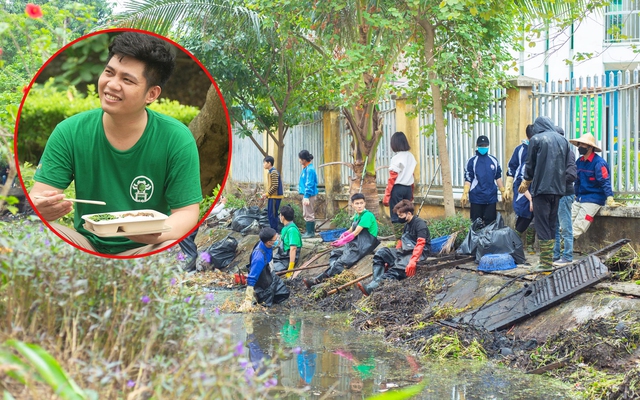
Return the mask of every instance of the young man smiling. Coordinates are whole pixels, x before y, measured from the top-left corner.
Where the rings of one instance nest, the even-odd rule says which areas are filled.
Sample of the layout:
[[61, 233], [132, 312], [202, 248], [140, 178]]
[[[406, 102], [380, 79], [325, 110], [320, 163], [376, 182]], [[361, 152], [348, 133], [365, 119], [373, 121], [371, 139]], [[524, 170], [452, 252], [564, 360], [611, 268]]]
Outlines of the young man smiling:
[[[201, 194], [198, 151], [192, 134], [181, 122], [148, 109], [147, 106], [157, 99], [175, 67], [175, 57], [167, 43], [153, 36], [137, 32], [126, 32], [117, 36], [109, 47], [109, 56], [104, 70], [97, 81], [101, 108], [81, 113], [65, 120], [57, 126], [49, 139], [34, 178], [35, 182], [30, 194], [36, 209], [44, 220], [51, 222], [73, 211], [73, 203], [64, 200], [63, 191], [75, 180], [76, 198], [106, 201], [106, 206], [76, 203], [74, 222], [75, 230], [53, 223], [52, 227], [62, 236], [75, 245], [89, 250], [107, 254], [130, 255], [144, 254], [169, 245], [183, 236], [197, 224]], [[81, 215], [138, 209], [151, 209], [170, 215], [165, 224], [172, 227], [169, 232], [123, 237], [99, 237], [84, 229]], [[36, 200], [35, 195], [43, 197]]]

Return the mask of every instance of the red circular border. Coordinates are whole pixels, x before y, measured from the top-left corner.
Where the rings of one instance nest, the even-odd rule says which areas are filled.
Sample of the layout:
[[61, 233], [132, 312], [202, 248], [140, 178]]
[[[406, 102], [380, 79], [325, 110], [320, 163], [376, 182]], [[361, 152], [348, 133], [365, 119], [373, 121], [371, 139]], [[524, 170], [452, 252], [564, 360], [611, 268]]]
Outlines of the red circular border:
[[[64, 241], [78, 249], [97, 256], [115, 259], [133, 259], [140, 258], [159, 253], [165, 251], [179, 243], [200, 227], [219, 200], [229, 175], [231, 165], [232, 153], [232, 131], [228, 108], [217, 84], [209, 72], [198, 59], [181, 45], [165, 37], [153, 32], [130, 28], [113, 28], [90, 33], [74, 40], [63, 47], [50, 57], [36, 73], [24, 91], [23, 97], [18, 110], [14, 132], [14, 157], [21, 186], [32, 208], [36, 213], [42, 222], [53, 232]], [[228, 154], [227, 169], [218, 194], [212, 205], [195, 227], [184, 236], [173, 244], [148, 253], [137, 255], [125, 256], [100, 253], [75, 245], [63, 237], [54, 229], [50, 226], [48, 221], [43, 218], [35, 207], [26, 189], [21, 173], [18, 157], [18, 129], [22, 108], [29, 92], [35, 81], [43, 70], [47, 67], [49, 63], [61, 53], [74, 44], [89, 37], [110, 32], [137, 32], [151, 35], [170, 43], [178, 48], [186, 54], [201, 67], [207, 76], [216, 90], [223, 106], [227, 122], [229, 143]]]

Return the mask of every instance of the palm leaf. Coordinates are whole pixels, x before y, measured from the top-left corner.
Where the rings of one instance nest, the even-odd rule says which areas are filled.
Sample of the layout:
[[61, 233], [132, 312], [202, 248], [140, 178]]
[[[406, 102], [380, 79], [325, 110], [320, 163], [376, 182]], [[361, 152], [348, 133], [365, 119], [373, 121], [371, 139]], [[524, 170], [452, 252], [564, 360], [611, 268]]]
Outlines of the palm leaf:
[[197, 24], [211, 23], [216, 25], [230, 23], [259, 32], [260, 24], [260, 18], [257, 13], [245, 7], [237, 5], [232, 1], [224, 0], [217, 1], [209, 0], [189, 0], [185, 1], [173, 0], [132, 0], [127, 2], [125, 10], [121, 13], [115, 15], [111, 23], [121, 27], [128, 27], [152, 31], [161, 35], [167, 35], [171, 32], [185, 32], [193, 25], [187, 24], [187, 20]]

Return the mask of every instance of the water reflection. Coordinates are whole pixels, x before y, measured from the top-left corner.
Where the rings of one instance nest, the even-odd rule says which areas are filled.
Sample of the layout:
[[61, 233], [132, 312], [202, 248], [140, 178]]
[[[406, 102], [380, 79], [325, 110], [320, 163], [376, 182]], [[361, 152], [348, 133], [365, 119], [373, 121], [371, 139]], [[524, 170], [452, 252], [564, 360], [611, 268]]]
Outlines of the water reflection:
[[[322, 397], [336, 399], [363, 399], [394, 388], [403, 387], [426, 381], [426, 387], [422, 394], [415, 398], [432, 400], [511, 399], [568, 399], [565, 387], [554, 381], [513, 372], [488, 363], [480, 364], [467, 361], [420, 365], [413, 357], [382, 343], [379, 336], [354, 331], [345, 324], [345, 315], [279, 315], [269, 316], [258, 313], [234, 317], [233, 328], [238, 341], [244, 341], [243, 352], [249, 361], [246, 366], [248, 375], [264, 373], [264, 363], [276, 356], [281, 349], [284, 356], [278, 359], [279, 368], [271, 380], [271, 385], [282, 388], [281, 397], [288, 399], [318, 399]], [[291, 390], [305, 391], [301, 394], [293, 394]]]

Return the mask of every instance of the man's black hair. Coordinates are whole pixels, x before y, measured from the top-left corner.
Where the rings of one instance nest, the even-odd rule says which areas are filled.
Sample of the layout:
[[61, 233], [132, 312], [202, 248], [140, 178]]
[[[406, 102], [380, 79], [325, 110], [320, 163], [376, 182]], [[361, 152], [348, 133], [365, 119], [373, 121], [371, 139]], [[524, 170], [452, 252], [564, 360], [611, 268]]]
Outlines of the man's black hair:
[[275, 157], [270, 156], [266, 156], [263, 161], [271, 164], [271, 166], [273, 166], [275, 161], [274, 158]]
[[259, 233], [259, 237], [262, 242], [266, 244], [268, 242], [273, 239], [277, 232], [274, 229], [270, 227], [266, 227], [261, 229]]
[[528, 139], [532, 139], [530, 138], [534, 135], [533, 128], [533, 124], [528, 124], [526, 128], [526, 135]]
[[391, 138], [390, 142], [391, 148], [394, 152], [406, 151], [410, 151], [410, 146], [406, 137], [404, 133], [399, 131], [394, 133]]
[[144, 63], [145, 66], [143, 74], [147, 82], [147, 89], [154, 86], [158, 86], [163, 87], [172, 74], [175, 67], [175, 55], [168, 43], [154, 36], [137, 32], [125, 32], [115, 37], [109, 48], [108, 63], [114, 55], [120, 57], [120, 60], [126, 56], [133, 58]]
[[364, 194], [360, 193], [356, 193], [350, 197], [352, 202], [356, 200], [364, 200], [366, 201]]
[[280, 206], [279, 213], [288, 221], [293, 221], [294, 219], [294, 214], [295, 216], [294, 209], [289, 205], [285, 205], [281, 207]]

